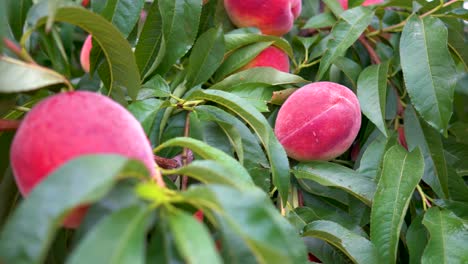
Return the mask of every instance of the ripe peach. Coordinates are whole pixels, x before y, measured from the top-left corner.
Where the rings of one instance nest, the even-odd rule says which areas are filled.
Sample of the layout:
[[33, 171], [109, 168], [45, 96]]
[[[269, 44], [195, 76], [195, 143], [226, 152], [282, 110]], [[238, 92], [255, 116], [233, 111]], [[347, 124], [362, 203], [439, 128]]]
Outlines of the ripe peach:
[[241, 70], [257, 67], [271, 67], [284, 72], [289, 72], [289, 59], [287, 54], [282, 50], [276, 47], [270, 46], [262, 51], [260, 54], [247, 64], [242, 67]]
[[[61, 93], [50, 97], [40, 102], [29, 112], [21, 123], [14, 137], [11, 148], [11, 163], [16, 182], [21, 193], [27, 196], [37, 184], [41, 182], [47, 175], [67, 161], [78, 156], [88, 154], [119, 154], [127, 157], [141, 160], [153, 176], [156, 172], [152, 149], [141, 125], [126, 109], [107, 97], [91, 92], [77, 91]], [[64, 221], [64, 226], [74, 228], [78, 226], [86, 212], [87, 206], [83, 205], [75, 209]], [[65, 191], [62, 195], [69, 195]]]
[[[367, 0], [362, 3], [362, 6], [367, 6], [377, 4], [383, 3], [385, 1], [383, 0]], [[344, 10], [347, 10], [348, 8], [348, 0], [338, 0], [339, 4], [340, 3]]]
[[263, 34], [280, 36], [285, 34], [292, 29], [294, 20], [299, 16], [302, 7], [301, 0], [224, 0], [225, 9], [233, 24], [239, 27], [258, 27]]
[[82, 0], [81, 4], [83, 7], [87, 7], [89, 4], [90, 0]]
[[360, 128], [361, 120], [360, 106], [357, 98], [353, 92], [346, 87], [336, 83], [328, 82], [318, 82], [306, 85], [299, 89], [288, 98], [279, 110], [275, 127], [275, 133], [280, 142], [283, 146], [290, 157], [300, 161], [323, 160], [330, 160], [340, 155], [350, 147], [357, 135]]
[[90, 35], [88, 35], [82, 47], [80, 55], [80, 62], [82, 67], [85, 72], [89, 72], [90, 70], [90, 54], [92, 47], [92, 36]]

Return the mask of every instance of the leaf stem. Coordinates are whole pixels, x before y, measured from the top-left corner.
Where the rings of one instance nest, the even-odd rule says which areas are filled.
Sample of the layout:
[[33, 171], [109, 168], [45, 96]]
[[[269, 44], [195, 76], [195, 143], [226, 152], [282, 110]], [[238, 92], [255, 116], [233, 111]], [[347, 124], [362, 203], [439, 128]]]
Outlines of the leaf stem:
[[24, 112], [28, 112], [32, 109], [22, 106], [15, 106], [14, 109], [18, 111]]
[[428, 208], [432, 207], [432, 206], [429, 200], [427, 199], [430, 198], [426, 196], [422, 189], [420, 185], [418, 184], [416, 187], [418, 192], [420, 195], [423, 201], [423, 207], [424, 211], [427, 211]]

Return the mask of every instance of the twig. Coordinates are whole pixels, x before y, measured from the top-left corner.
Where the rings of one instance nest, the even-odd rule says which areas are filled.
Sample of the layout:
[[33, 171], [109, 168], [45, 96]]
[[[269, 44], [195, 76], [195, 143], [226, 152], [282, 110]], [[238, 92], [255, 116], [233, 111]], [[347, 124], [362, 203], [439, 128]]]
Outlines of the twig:
[[180, 167], [180, 165], [178, 161], [176, 159], [172, 158], [166, 158], [155, 155], [154, 154], [154, 159], [158, 166], [164, 169], [174, 169]]
[[370, 57], [373, 64], [379, 64], [381, 63], [381, 59], [380, 58], [377, 54], [374, 49], [369, 43], [364, 35], [361, 35], [359, 38], [360, 43], [365, 47], [368, 52]]
[[16, 130], [19, 126], [21, 121], [15, 120], [4, 119], [0, 119], [0, 132], [5, 131], [12, 131]]

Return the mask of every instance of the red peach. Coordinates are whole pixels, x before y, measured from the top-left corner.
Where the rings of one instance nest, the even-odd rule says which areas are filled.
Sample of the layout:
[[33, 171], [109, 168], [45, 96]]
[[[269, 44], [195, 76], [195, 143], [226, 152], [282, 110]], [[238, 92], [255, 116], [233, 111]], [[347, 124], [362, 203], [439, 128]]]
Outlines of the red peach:
[[306, 85], [299, 89], [288, 98], [279, 110], [275, 127], [275, 133], [280, 142], [283, 146], [290, 157], [300, 161], [323, 160], [330, 160], [342, 154], [350, 147], [357, 135], [360, 128], [361, 120], [360, 106], [356, 95], [348, 88], [339, 84], [331, 82], [317, 82]]
[[92, 47], [92, 36], [90, 35], [88, 35], [82, 47], [80, 55], [80, 62], [82, 67], [85, 72], [89, 72], [90, 70], [90, 55]]
[[225, 9], [233, 24], [239, 27], [258, 27], [263, 34], [280, 36], [285, 34], [292, 29], [294, 20], [299, 16], [302, 7], [301, 0], [224, 0]]
[[[127, 157], [141, 160], [146, 166], [153, 176], [156, 172], [152, 149], [141, 125], [126, 109], [109, 98], [92, 92], [78, 91], [57, 94], [42, 101], [32, 108], [21, 123], [14, 137], [11, 148], [11, 163], [16, 182], [21, 193], [26, 196], [50, 173], [69, 160], [84, 154], [119, 154]], [[87, 206], [83, 205], [78, 207], [68, 215], [64, 222], [64, 226], [74, 228], [79, 225], [86, 212]], [[62, 195], [68, 195], [65, 191]]]
[[260, 54], [247, 64], [242, 67], [241, 70], [257, 67], [271, 67], [284, 72], [289, 72], [289, 59], [287, 54], [282, 50], [276, 47], [270, 46], [262, 51]]
[[83, 7], [87, 7], [89, 4], [90, 0], [82, 0], [81, 4]]
[[[383, 0], [367, 0], [362, 3], [362, 6], [367, 6], [377, 4], [383, 3], [385, 1]], [[348, 8], [348, 0], [338, 0], [344, 10], [347, 10]]]

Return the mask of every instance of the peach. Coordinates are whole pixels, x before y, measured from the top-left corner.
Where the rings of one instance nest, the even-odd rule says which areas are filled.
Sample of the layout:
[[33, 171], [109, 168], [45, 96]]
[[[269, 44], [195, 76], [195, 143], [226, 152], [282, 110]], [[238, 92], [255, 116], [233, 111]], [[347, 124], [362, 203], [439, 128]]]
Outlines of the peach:
[[241, 70], [257, 67], [271, 67], [284, 72], [289, 72], [289, 67], [290, 67], [288, 55], [282, 50], [274, 46], [270, 46], [264, 50], [251, 61], [242, 67]]
[[233, 24], [239, 27], [257, 27], [263, 34], [280, 36], [285, 34], [291, 30], [294, 20], [299, 16], [302, 7], [301, 0], [224, 0], [225, 9]]
[[81, 4], [83, 7], [87, 7], [89, 4], [90, 0], [82, 0]]
[[[96, 93], [81, 91], [65, 92], [46, 98], [31, 109], [21, 123], [13, 139], [10, 155], [12, 168], [16, 182], [21, 193], [26, 196], [50, 173], [69, 160], [84, 154], [117, 154], [141, 160], [146, 166], [152, 175], [156, 174], [156, 169], [151, 146], [139, 122], [123, 107], [107, 97]], [[74, 228], [79, 225], [86, 212], [87, 206], [83, 205], [73, 210], [64, 221], [64, 226]], [[65, 189], [63, 195], [70, 195]]]
[[[367, 6], [377, 4], [383, 3], [385, 1], [383, 0], [365, 0], [362, 4], [362, 6]], [[347, 10], [348, 8], [348, 0], [338, 0], [338, 1], [341, 5], [344, 10]]]
[[337, 157], [343, 153], [350, 147], [357, 135], [360, 128], [361, 120], [360, 106], [356, 95], [348, 88], [339, 84], [331, 82], [317, 82], [306, 85], [299, 89], [288, 98], [280, 109], [276, 120], [275, 131], [276, 136], [287, 152], [288, 156], [299, 161], [324, 160], [329, 160]]
[[88, 35], [83, 44], [80, 55], [80, 62], [82, 67], [85, 72], [89, 72], [90, 70], [90, 55], [92, 47], [92, 36], [90, 35]]

